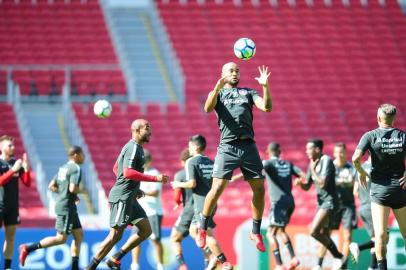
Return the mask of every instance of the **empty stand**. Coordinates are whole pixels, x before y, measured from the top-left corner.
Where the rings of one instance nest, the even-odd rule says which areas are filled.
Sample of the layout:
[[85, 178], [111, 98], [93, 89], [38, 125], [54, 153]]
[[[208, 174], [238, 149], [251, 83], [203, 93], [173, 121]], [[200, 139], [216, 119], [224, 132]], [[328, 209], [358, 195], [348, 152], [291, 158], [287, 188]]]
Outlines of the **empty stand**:
[[[42, 65], [58, 64], [62, 65], [75, 64], [117, 64], [117, 60], [109, 37], [101, 10], [97, 1], [88, 1], [84, 3], [72, 0], [70, 4], [64, 1], [56, 1], [52, 4], [45, 1], [40, 1], [36, 4], [32, 4], [31, 1], [22, 1], [17, 4], [13, 1], [1, 1], [0, 6], [0, 64], [29, 64]], [[125, 94], [126, 90], [121, 70], [108, 70], [106, 71], [73, 71], [72, 78], [72, 87], [75, 94], [88, 95], [93, 93], [104, 94], [112, 93], [119, 94]], [[44, 71], [15, 71], [12, 78], [20, 85], [22, 94], [35, 94], [35, 88], [38, 95], [49, 95], [53, 87], [60, 93], [62, 84], [65, 80], [64, 75], [64, 70], [56, 71], [46, 70]]]

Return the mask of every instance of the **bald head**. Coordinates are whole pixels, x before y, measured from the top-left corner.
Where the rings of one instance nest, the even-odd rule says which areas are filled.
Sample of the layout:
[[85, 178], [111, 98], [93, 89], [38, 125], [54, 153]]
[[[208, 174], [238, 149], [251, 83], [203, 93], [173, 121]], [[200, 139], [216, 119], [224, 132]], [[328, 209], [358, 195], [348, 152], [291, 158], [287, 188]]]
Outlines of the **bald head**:
[[238, 65], [234, 62], [227, 62], [229, 63], [225, 63], [222, 68], [222, 73], [223, 73], [227, 70], [229, 70], [231, 68], [238, 68]]
[[138, 143], [142, 145], [143, 144], [150, 141], [149, 140], [149, 139], [152, 133], [151, 131], [150, 124], [147, 120], [143, 119], [137, 119], [132, 122], [131, 126], [132, 138]]
[[379, 123], [386, 125], [392, 126], [396, 116], [396, 113], [397, 111], [395, 106], [390, 104], [382, 104], [378, 109], [377, 116], [378, 120], [378, 124]]
[[143, 119], [137, 119], [133, 121], [131, 125], [131, 130], [133, 133], [136, 129], [137, 130], [150, 123], [147, 120]]
[[224, 64], [222, 68], [222, 77], [225, 77], [224, 82], [225, 80], [225, 85], [229, 87], [235, 87], [238, 85], [240, 77], [240, 72], [239, 68], [237, 64], [233, 62], [229, 62], [225, 64]]

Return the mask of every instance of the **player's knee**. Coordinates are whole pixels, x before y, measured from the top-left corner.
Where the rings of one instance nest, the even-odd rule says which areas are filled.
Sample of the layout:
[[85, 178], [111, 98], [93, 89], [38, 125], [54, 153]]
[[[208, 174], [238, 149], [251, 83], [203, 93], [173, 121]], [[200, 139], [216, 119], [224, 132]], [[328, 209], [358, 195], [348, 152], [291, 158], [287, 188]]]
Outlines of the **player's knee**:
[[171, 241], [174, 242], [180, 242], [182, 241], [182, 237], [181, 234], [180, 234], [176, 232], [177, 233], [172, 233], [170, 237]]
[[115, 243], [119, 241], [120, 239], [121, 241], [122, 236], [122, 232], [121, 232], [117, 230], [112, 230], [114, 231], [111, 231], [108, 237], [109, 241], [110, 242]]
[[56, 236], [56, 240], [58, 244], [62, 244], [66, 242], [67, 240], [67, 235], [65, 234], [59, 234]]

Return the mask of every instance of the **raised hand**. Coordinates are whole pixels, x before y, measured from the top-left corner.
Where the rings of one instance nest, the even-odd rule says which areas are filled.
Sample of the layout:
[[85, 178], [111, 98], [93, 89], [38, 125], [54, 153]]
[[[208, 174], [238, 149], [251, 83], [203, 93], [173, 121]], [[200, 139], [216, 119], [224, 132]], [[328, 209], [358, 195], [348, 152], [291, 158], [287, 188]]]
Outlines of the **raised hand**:
[[215, 89], [217, 92], [221, 90], [224, 86], [225, 84], [225, 80], [227, 77], [228, 76], [224, 76], [218, 80], [216, 84]]
[[14, 164], [11, 169], [15, 172], [17, 172], [21, 169], [22, 165], [22, 160], [20, 159], [18, 159]]
[[22, 166], [26, 172], [27, 171], [29, 170], [29, 161], [26, 153], [24, 153], [22, 157]]
[[255, 80], [262, 86], [268, 86], [268, 81], [269, 77], [271, 74], [271, 72], [268, 73], [268, 67], [263, 65], [262, 67], [258, 67], [258, 68], [260, 75], [259, 77], [255, 77]]

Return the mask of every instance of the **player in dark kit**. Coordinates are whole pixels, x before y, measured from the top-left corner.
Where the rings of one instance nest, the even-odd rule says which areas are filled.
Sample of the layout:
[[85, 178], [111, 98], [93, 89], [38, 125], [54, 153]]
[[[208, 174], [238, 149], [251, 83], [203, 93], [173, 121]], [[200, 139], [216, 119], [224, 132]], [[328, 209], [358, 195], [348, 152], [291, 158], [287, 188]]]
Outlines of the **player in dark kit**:
[[[370, 236], [370, 240], [362, 244], [358, 244], [354, 242], [350, 243], [349, 248], [355, 262], [358, 263], [358, 259], [361, 251], [368, 249], [370, 249], [371, 257], [370, 264], [368, 270], [375, 270], [377, 267], [377, 260], [374, 248], [375, 244], [374, 237], [373, 225], [371, 209], [370, 190], [371, 182], [369, 177], [367, 177], [367, 186], [364, 188], [360, 188], [358, 180], [354, 184], [354, 194], [358, 195], [360, 202], [359, 213], [365, 229]], [[362, 166], [369, 176], [370, 174], [372, 165], [371, 164], [370, 155], [368, 159]]]
[[5, 240], [3, 248], [4, 256], [5, 260], [4, 265], [4, 269], [15, 269], [12, 265], [11, 267], [14, 249], [14, 242], [16, 230], [16, 225], [20, 224], [19, 211], [19, 178], [27, 188], [31, 185], [30, 170], [27, 155], [24, 153], [22, 159], [15, 159], [14, 154], [15, 149], [14, 142], [14, 138], [6, 135], [0, 136], [0, 149], [1, 153], [0, 158], [0, 228], [4, 222], [5, 228]]
[[[377, 116], [378, 128], [367, 132], [362, 136], [352, 158], [354, 165], [358, 172], [360, 184], [365, 188], [367, 186], [366, 177], [370, 177], [371, 181], [370, 193], [371, 201], [371, 207], [375, 238], [375, 249], [379, 270], [387, 269], [386, 254], [387, 230], [389, 211], [392, 209], [399, 225], [399, 229], [405, 242], [406, 238], [406, 177], [405, 164], [406, 142], [406, 136], [405, 132], [394, 127], [394, 123], [396, 116], [396, 107], [390, 104], [382, 104], [378, 110]], [[367, 150], [371, 157], [372, 169], [370, 175], [361, 167], [361, 158]]]
[[83, 232], [77, 211], [76, 204], [78, 200], [77, 193], [82, 192], [79, 187], [81, 181], [82, 175], [81, 169], [79, 165], [84, 163], [84, 155], [82, 149], [78, 146], [71, 146], [68, 152], [68, 162], [59, 168], [57, 175], [51, 180], [48, 187], [53, 192], [58, 193], [55, 204], [55, 212], [57, 216], [55, 228], [57, 232], [56, 236], [48, 237], [45, 238], [36, 243], [30, 244], [31, 245], [25, 244], [20, 245], [20, 263], [24, 266], [26, 258], [29, 253], [38, 249], [64, 244], [67, 240], [68, 235], [72, 232], [73, 238], [71, 245], [72, 265], [71, 270], [79, 270], [79, 262], [80, 248], [83, 237]]
[[[181, 244], [182, 240], [189, 235], [189, 229], [194, 215], [193, 192], [191, 189], [175, 188], [175, 209], [183, 204], [183, 209], [180, 215], [176, 221], [174, 226], [172, 229], [170, 237], [174, 254], [179, 265], [179, 270], [188, 270], [183, 256], [183, 252]], [[184, 166], [186, 161], [190, 158], [190, 154], [188, 149], [184, 149], [181, 153], [180, 160], [183, 168], [174, 175], [174, 181], [183, 182], [187, 182]]]
[[222, 77], [217, 83], [214, 89], [209, 94], [203, 109], [207, 112], [215, 111], [217, 115], [221, 134], [220, 142], [215, 160], [213, 172], [213, 184], [206, 198], [197, 239], [198, 246], [205, 247], [207, 225], [219, 198], [231, 179], [234, 170], [240, 168], [245, 178], [248, 182], [253, 192], [253, 198], [251, 204], [252, 209], [253, 227], [249, 237], [255, 241], [257, 249], [262, 252], [266, 251], [260, 230], [264, 208], [265, 197], [263, 166], [254, 140], [253, 119], [253, 105], [265, 112], [270, 112], [272, 108], [272, 101], [269, 89], [268, 79], [270, 75], [268, 72], [268, 67], [259, 68], [260, 76], [255, 78], [261, 86], [263, 91], [263, 98], [255, 90], [248, 88], [239, 88], [240, 71], [238, 65], [232, 62], [225, 64], [222, 68]]
[[332, 270], [336, 270], [341, 269], [342, 265], [345, 263], [346, 259], [338, 250], [330, 235], [331, 224], [333, 215], [338, 209], [338, 199], [335, 181], [335, 167], [331, 158], [323, 153], [323, 141], [318, 139], [310, 139], [306, 146], [306, 154], [308, 155], [310, 162], [306, 177], [306, 182], [295, 182], [305, 190], [309, 189], [313, 183], [316, 184], [318, 208], [312, 223], [311, 226], [311, 235], [331, 252], [334, 258]]
[[277, 266], [274, 270], [281, 270], [285, 269], [282, 265], [282, 261], [277, 235], [279, 235], [286, 246], [287, 247], [291, 257], [288, 267], [288, 269], [294, 269], [299, 265], [299, 261], [295, 255], [289, 236], [286, 232], [285, 229], [295, 208], [294, 199], [292, 193], [292, 176], [300, 178], [304, 178], [304, 175], [302, 171], [291, 163], [280, 158], [281, 151], [279, 143], [273, 142], [268, 145], [267, 151], [269, 155], [269, 159], [263, 161], [264, 168], [266, 173], [266, 177], [268, 184], [268, 188], [271, 204], [272, 205], [269, 217], [269, 225], [267, 233], [267, 237], [271, 245], [272, 251], [274, 255]]
[[109, 201], [111, 205], [110, 222], [110, 231], [108, 235], [101, 245], [99, 249], [86, 269], [91, 270], [96, 269], [101, 260], [105, 257], [112, 248], [121, 238], [125, 228], [129, 225], [138, 226], [138, 233], [134, 233], [130, 237], [117, 253], [108, 259], [106, 263], [110, 269], [120, 269], [120, 260], [123, 257], [136, 246], [149, 237], [152, 231], [147, 217], [145, 212], [135, 199], [137, 193], [140, 192], [140, 181], [161, 182], [167, 182], [169, 176], [163, 175], [153, 176], [144, 174], [144, 156], [143, 145], [148, 142], [151, 135], [151, 128], [149, 122], [143, 119], [136, 119], [131, 125], [132, 138], [122, 149], [113, 168], [114, 173], [117, 177], [116, 181], [109, 194]]
[[[189, 140], [189, 152], [192, 157], [186, 161], [185, 169], [187, 182], [172, 182], [172, 188], [188, 188], [193, 190], [194, 215], [192, 223], [190, 227], [190, 234], [195, 237], [197, 236], [198, 225], [203, 209], [206, 196], [210, 190], [212, 183], [213, 161], [203, 154], [206, 147], [206, 139], [201, 135], [194, 135]], [[222, 265], [222, 270], [230, 270], [234, 268], [232, 266], [227, 260], [219, 245], [219, 244], [213, 233], [213, 230], [216, 225], [213, 220], [214, 213], [208, 218], [207, 241], [207, 245], [213, 254]], [[215, 269], [215, 265], [211, 269]]]
[[[357, 219], [354, 195], [354, 184], [356, 176], [356, 170], [348, 160], [347, 162], [347, 152], [346, 145], [341, 142], [337, 142], [334, 148], [334, 153], [333, 151], [334, 159], [335, 173], [336, 175], [335, 180], [339, 203], [339, 208], [333, 215], [331, 226], [331, 230], [339, 230], [341, 222], [343, 226], [343, 239], [342, 252], [344, 256], [348, 258], [349, 250], [349, 245], [351, 242], [352, 234], [352, 230], [357, 227]], [[326, 251], [325, 247], [321, 245], [319, 255], [319, 266], [321, 267]], [[345, 263], [342, 268], [347, 270], [347, 263]]]

